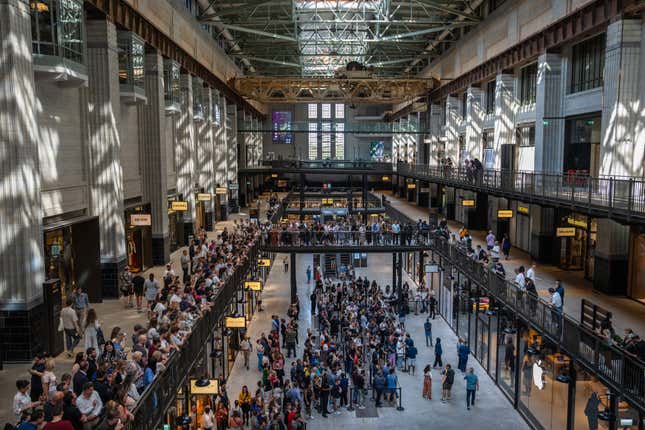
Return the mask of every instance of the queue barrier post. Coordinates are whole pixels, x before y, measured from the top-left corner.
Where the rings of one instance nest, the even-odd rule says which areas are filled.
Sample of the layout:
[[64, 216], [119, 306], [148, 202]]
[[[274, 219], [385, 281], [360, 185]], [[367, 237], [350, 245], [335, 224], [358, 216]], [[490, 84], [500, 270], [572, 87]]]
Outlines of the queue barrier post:
[[397, 411], [404, 411], [404, 407], [402, 405], [402, 387], [398, 387], [397, 389], [398, 393], [398, 402]]

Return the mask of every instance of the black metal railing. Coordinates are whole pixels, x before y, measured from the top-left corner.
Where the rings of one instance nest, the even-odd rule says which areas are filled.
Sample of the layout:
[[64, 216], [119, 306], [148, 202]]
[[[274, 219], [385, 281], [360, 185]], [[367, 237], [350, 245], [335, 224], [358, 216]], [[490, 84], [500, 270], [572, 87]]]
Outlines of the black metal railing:
[[615, 210], [631, 215], [645, 216], [645, 178], [613, 176], [597, 177], [581, 174], [558, 174], [487, 169], [477, 172], [449, 167], [435, 167], [423, 165], [412, 165], [405, 163], [397, 163], [396, 170], [398, 174], [412, 176], [431, 181], [440, 181], [458, 186], [467, 186], [481, 189], [485, 191], [521, 194], [552, 201], [565, 205], [576, 204], [610, 211]]
[[192, 370], [199, 359], [204, 356], [206, 346], [219, 320], [224, 317], [227, 306], [236, 297], [236, 291], [240, 288], [257, 261], [258, 244], [256, 243], [248, 252], [246, 261], [234, 271], [232, 275], [226, 279], [224, 287], [220, 289], [211, 304], [211, 309], [205, 312], [203, 316], [197, 320], [190, 334], [185, 340], [180, 350], [172, 354], [167, 361], [165, 370], [157, 375], [152, 382], [145, 390], [136, 406], [132, 411], [135, 417], [134, 422], [127, 424], [127, 430], [154, 430], [158, 429], [169, 407], [173, 405], [176, 397], [177, 390], [184, 385]]
[[329, 232], [313, 230], [278, 228], [267, 229], [263, 232], [260, 243], [260, 247], [269, 247], [318, 246], [322, 247], [329, 246], [401, 246], [405, 247], [424, 246], [427, 242], [428, 231], [417, 229], [407, 232], [394, 233], [390, 232], [329, 231]]
[[385, 162], [346, 160], [261, 160], [261, 166], [276, 169], [315, 169], [319, 170], [324, 169], [372, 170], [382, 172], [391, 172], [393, 167], [391, 162]]

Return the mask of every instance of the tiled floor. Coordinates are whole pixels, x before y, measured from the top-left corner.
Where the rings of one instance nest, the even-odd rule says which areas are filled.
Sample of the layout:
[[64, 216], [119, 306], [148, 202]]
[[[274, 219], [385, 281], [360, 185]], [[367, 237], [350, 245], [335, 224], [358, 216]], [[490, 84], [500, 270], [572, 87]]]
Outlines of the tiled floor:
[[[422, 398], [423, 367], [434, 357], [433, 351], [425, 346], [423, 328], [424, 317], [411, 315], [407, 318], [406, 327], [419, 348], [418, 367], [415, 377], [401, 371], [398, 375], [402, 391], [403, 412], [391, 407], [378, 409], [378, 416], [374, 418], [358, 418], [356, 412], [343, 411], [338, 415], [331, 414], [325, 419], [314, 411], [314, 418], [307, 423], [307, 429], [312, 430], [358, 426], [362, 429], [411, 429], [434, 428], [456, 429], [467, 423], [477, 423], [479, 428], [504, 430], [527, 429], [527, 424], [475, 360], [471, 356], [469, 363], [480, 377], [481, 388], [478, 394], [478, 404], [470, 411], [465, 410], [465, 383], [460, 380], [458, 371], [452, 400], [445, 404], [440, 401], [440, 378], [437, 371], [433, 372], [433, 400], [429, 401]], [[278, 264], [273, 267], [262, 294], [265, 311], [255, 315], [247, 331], [254, 342], [261, 332], [269, 332], [271, 325], [270, 318], [272, 314], [284, 315], [288, 306], [290, 290], [288, 273]], [[313, 284], [307, 285], [305, 271], [307, 266], [312, 264], [312, 254], [301, 254], [297, 259], [298, 294], [301, 304], [300, 329], [300, 340], [304, 337], [307, 328], [312, 326], [309, 297]], [[236, 398], [243, 385], [247, 385], [252, 392], [261, 376], [257, 368], [257, 361], [253, 353], [249, 371], [243, 367], [243, 359], [239, 354], [227, 383], [229, 397]], [[387, 254], [369, 254], [367, 268], [357, 269], [357, 274], [384, 284], [391, 282], [391, 256]], [[444, 362], [456, 364], [456, 336], [441, 318], [437, 316], [433, 325], [433, 335], [441, 337], [444, 347]], [[291, 361], [287, 360], [286, 371], [290, 368]], [[297, 354], [303, 354], [300, 346]], [[278, 261], [283, 257], [278, 254]]]
[[[614, 325], [617, 333], [622, 335], [622, 330], [629, 327], [641, 335], [645, 334], [645, 306], [641, 303], [628, 298], [610, 296], [593, 290], [591, 282], [583, 278], [582, 271], [567, 271], [554, 266], [538, 265], [536, 269], [536, 286], [541, 296], [548, 297], [548, 288], [554, 285], [556, 279], [560, 279], [565, 287], [564, 312], [579, 321], [581, 306], [581, 300], [585, 298], [603, 307], [612, 312]], [[428, 219], [428, 210], [386, 192], [385, 195], [394, 207], [414, 219]], [[514, 269], [523, 265], [527, 270], [532, 263], [531, 257], [525, 252], [516, 248], [512, 248], [509, 260], [503, 262], [508, 278], [514, 279]], [[485, 248], [485, 236], [487, 232], [481, 231], [470, 231], [473, 241], [473, 246], [480, 244]], [[450, 221], [449, 226], [450, 230], [456, 233], [462, 224]]]

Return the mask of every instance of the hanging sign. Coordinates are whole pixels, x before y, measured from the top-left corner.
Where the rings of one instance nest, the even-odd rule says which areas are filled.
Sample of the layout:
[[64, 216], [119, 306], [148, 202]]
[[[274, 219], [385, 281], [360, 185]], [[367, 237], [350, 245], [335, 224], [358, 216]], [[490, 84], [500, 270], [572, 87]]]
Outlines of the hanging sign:
[[576, 233], [576, 229], [573, 227], [561, 227], [556, 229], [556, 236], [559, 237], [574, 237]]
[[194, 395], [197, 394], [210, 394], [215, 395], [219, 394], [219, 381], [216, 379], [209, 379], [209, 385], [201, 387], [197, 385], [198, 380], [194, 379], [191, 379], [190, 384], [190, 393]]
[[187, 211], [188, 209], [188, 202], [184, 201], [175, 201], [171, 202], [171, 209], [174, 211]]
[[226, 317], [225, 322], [226, 329], [227, 328], [245, 328], [246, 326], [246, 320], [244, 316], [240, 316], [242, 317]]
[[238, 190], [239, 188], [239, 184], [237, 183], [230, 183], [229, 185], [229, 189], [232, 190]]
[[212, 195], [209, 193], [198, 193], [197, 196], [197, 200], [200, 201], [209, 201], [212, 199]]
[[325, 205], [333, 205], [334, 201], [333, 198], [322, 198], [321, 201], [322, 204]]
[[437, 264], [432, 263], [430, 264], [426, 264], [425, 267], [425, 273], [438, 273], [439, 271], [439, 265]]
[[261, 291], [262, 287], [261, 281], [246, 281], [245, 284], [245, 288], [249, 290], [256, 291]]
[[151, 215], [149, 214], [131, 214], [130, 219], [130, 224], [134, 226], [150, 226], [151, 224]]
[[408, 189], [416, 189], [416, 184], [412, 183], [408, 183], [407, 186]]
[[527, 215], [529, 215], [529, 207], [523, 206], [518, 206], [517, 208], [517, 212], [520, 213]]
[[474, 207], [475, 205], [475, 200], [471, 200], [466, 199], [462, 200], [462, 206], [467, 207]]
[[388, 176], [383, 176], [382, 179], [384, 181], [390, 181], [390, 177]]
[[567, 219], [567, 223], [571, 225], [572, 225], [585, 229], [587, 228], [587, 221], [585, 220], [580, 220], [572, 217], [568, 217]]
[[497, 213], [497, 217], [500, 218], [512, 218], [513, 214], [513, 211], [511, 210], [498, 210]]
[[277, 173], [273, 173], [272, 175], [271, 173], [271, 178], [278, 178], [279, 175]]
[[271, 263], [271, 260], [267, 258], [265, 259], [258, 259], [258, 263], [257, 263], [259, 267], [270, 267]]
[[225, 187], [217, 187], [215, 190], [215, 194], [222, 195], [224, 195], [228, 193], [228, 189]]

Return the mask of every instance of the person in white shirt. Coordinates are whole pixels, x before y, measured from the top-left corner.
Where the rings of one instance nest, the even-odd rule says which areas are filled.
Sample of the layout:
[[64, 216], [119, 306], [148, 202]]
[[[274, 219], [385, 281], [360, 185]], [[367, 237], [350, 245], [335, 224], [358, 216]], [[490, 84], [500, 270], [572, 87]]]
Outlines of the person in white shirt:
[[525, 270], [523, 266], [520, 266], [517, 270], [517, 274], [515, 278], [515, 282], [518, 288], [523, 291], [525, 290], [525, 273], [524, 275]]
[[163, 277], [166, 278], [170, 277], [174, 279], [176, 275], [174, 269], [173, 270], [171, 264], [167, 264], [166, 267]]
[[103, 404], [99, 395], [94, 389], [92, 382], [86, 382], [83, 386], [83, 390], [80, 396], [76, 400], [76, 405], [83, 416], [85, 418], [83, 428], [91, 429], [97, 424], [103, 407]]
[[209, 406], [206, 406], [203, 413], [201, 425], [202, 429], [207, 430], [211, 430], [214, 428], [215, 424], [215, 418], [213, 413]]
[[34, 407], [39, 406], [42, 402], [32, 402], [29, 393], [30, 389], [30, 385], [29, 381], [25, 380], [17, 380], [16, 383], [17, 392], [16, 393], [13, 400], [13, 412], [16, 418], [16, 422], [20, 420], [23, 412]]
[[553, 288], [549, 288], [549, 293], [551, 293], [551, 306], [559, 313], [563, 312], [562, 311], [563, 304], [562, 303], [562, 299], [559, 293]]
[[526, 274], [526, 278], [531, 279], [534, 283], [536, 282], [535, 275], [535, 271], [536, 265], [534, 262], [531, 267], [527, 270]]

